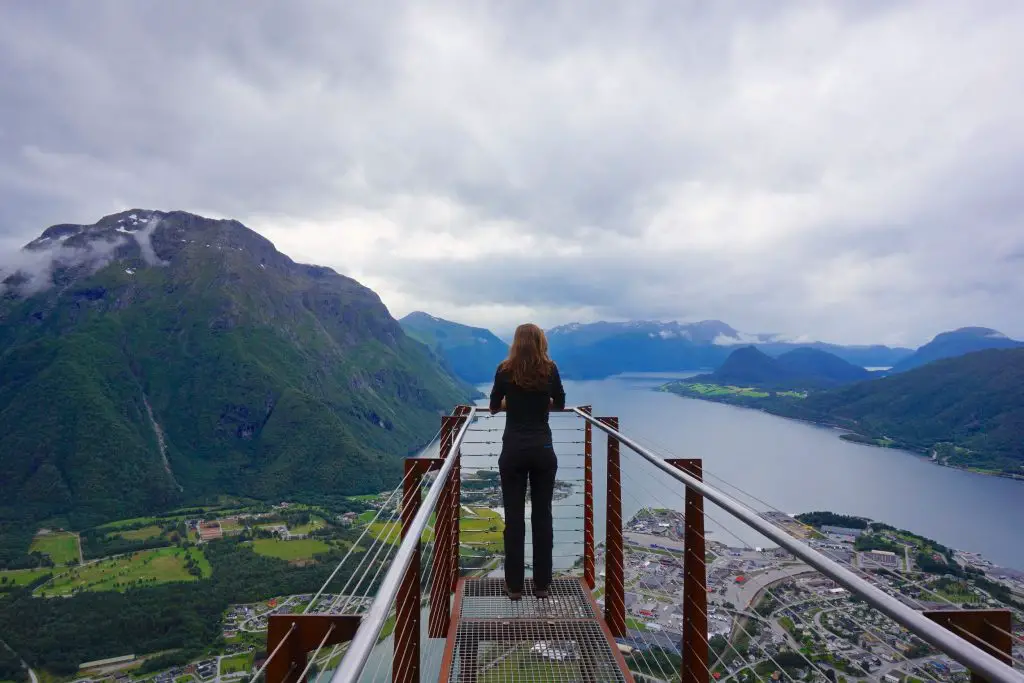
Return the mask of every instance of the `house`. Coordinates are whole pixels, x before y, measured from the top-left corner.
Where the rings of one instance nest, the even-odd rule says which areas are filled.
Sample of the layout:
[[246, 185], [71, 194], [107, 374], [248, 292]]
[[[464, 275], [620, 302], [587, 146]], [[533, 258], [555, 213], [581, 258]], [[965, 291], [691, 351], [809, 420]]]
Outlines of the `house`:
[[203, 522], [199, 524], [199, 532], [201, 540], [206, 541], [214, 540], [223, 538], [223, 531], [218, 521], [208, 522]]

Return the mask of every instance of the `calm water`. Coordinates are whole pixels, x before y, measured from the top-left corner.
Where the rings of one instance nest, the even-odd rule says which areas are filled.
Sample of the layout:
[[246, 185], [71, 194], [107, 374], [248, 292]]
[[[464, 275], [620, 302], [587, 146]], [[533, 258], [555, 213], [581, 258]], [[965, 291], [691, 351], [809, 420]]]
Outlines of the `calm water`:
[[[618, 416], [621, 430], [655, 451], [670, 457], [703, 458], [706, 480], [757, 510], [775, 508], [791, 514], [820, 509], [865, 516], [922, 534], [954, 548], [979, 552], [999, 564], [1024, 569], [1024, 482], [973, 474], [939, 466], [910, 453], [854, 444], [838, 439], [838, 431], [789, 420], [748, 409], [681, 397], [651, 390], [674, 376], [647, 375], [565, 383], [569, 405], [592, 404], [595, 415]], [[682, 498], [675, 483], [623, 447], [623, 506], [626, 519], [642, 505], [658, 505], [681, 509]], [[578, 493], [560, 502], [556, 553], [571, 556], [559, 564], [570, 564], [580, 548], [570, 544], [581, 537], [581, 510], [582, 496]], [[709, 538], [736, 545], [738, 536], [749, 545], [766, 545], [766, 541], [712, 505], [707, 505]], [[598, 536], [603, 538], [604, 438], [594, 433], [596, 511]], [[579, 476], [581, 444], [559, 443], [560, 479], [570, 480]], [[580, 420], [564, 416], [552, 417], [554, 427], [576, 427]], [[554, 431], [556, 442], [582, 439], [577, 431]], [[467, 446], [464, 453], [498, 451], [499, 444]], [[475, 440], [500, 440], [500, 432], [475, 432], [469, 436]], [[721, 479], [762, 500], [763, 504], [727, 487]], [[501, 427], [498, 417], [479, 422], [479, 427]]]

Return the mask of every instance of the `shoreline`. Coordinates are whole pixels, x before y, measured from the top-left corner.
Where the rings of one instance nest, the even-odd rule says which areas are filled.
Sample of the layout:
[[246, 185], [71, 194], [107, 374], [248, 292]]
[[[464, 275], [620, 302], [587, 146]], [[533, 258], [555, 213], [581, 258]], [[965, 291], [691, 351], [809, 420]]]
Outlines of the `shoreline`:
[[744, 409], [749, 409], [779, 418], [819, 427], [824, 427], [844, 433], [863, 437], [865, 441], [850, 439], [842, 439], [842, 434], [837, 438], [859, 445], [901, 452], [917, 457], [937, 466], [981, 476], [1002, 478], [1011, 480], [1024, 482], [1024, 475], [998, 471], [979, 471], [965, 466], [943, 463], [934, 459], [926, 452], [905, 447], [884, 446], [868, 441], [871, 437], [844, 426], [826, 421], [790, 416], [777, 413], [762, 407], [719, 397], [682, 394], [661, 387], [657, 387], [652, 390], [670, 394], [679, 398], [716, 403]]

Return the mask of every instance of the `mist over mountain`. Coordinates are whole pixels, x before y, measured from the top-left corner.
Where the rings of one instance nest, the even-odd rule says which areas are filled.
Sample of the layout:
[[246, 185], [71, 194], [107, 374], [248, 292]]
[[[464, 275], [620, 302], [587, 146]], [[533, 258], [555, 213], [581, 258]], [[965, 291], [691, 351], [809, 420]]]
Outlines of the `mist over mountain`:
[[275, 249], [271, 242], [236, 221], [209, 219], [189, 213], [131, 210], [104, 217], [93, 225], [53, 225], [8, 261], [0, 304], [0, 416], [0, 519], [62, 516], [81, 524], [139, 514], [203, 494], [225, 492], [265, 498], [311, 494], [335, 495], [380, 490], [399, 474], [400, 458], [436, 433], [439, 414], [467, 398], [471, 387], [451, 376], [425, 346], [407, 336], [374, 292], [329, 268], [297, 263]]

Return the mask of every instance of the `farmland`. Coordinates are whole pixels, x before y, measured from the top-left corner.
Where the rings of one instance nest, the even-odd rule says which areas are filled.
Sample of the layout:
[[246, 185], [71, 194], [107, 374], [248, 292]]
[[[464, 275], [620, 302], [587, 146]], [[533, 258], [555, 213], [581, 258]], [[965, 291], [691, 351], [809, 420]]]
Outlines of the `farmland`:
[[35, 536], [28, 552], [37, 552], [47, 555], [56, 565], [64, 565], [79, 560], [78, 534], [63, 532], [41, 532]]
[[327, 552], [331, 547], [323, 541], [315, 539], [305, 539], [287, 540], [258, 538], [253, 541], [253, 549], [258, 554], [284, 560], [292, 560], [311, 559], [317, 554]]
[[[123, 591], [131, 587], [182, 581], [194, 581], [201, 577], [209, 577], [213, 571], [201, 550], [172, 547], [138, 552], [123, 556], [108, 558], [71, 569], [62, 574], [55, 575], [52, 580], [36, 589], [35, 594], [42, 597], [64, 596], [81, 591]], [[190, 573], [188, 567], [189, 559], [194, 563], [198, 575]]]

